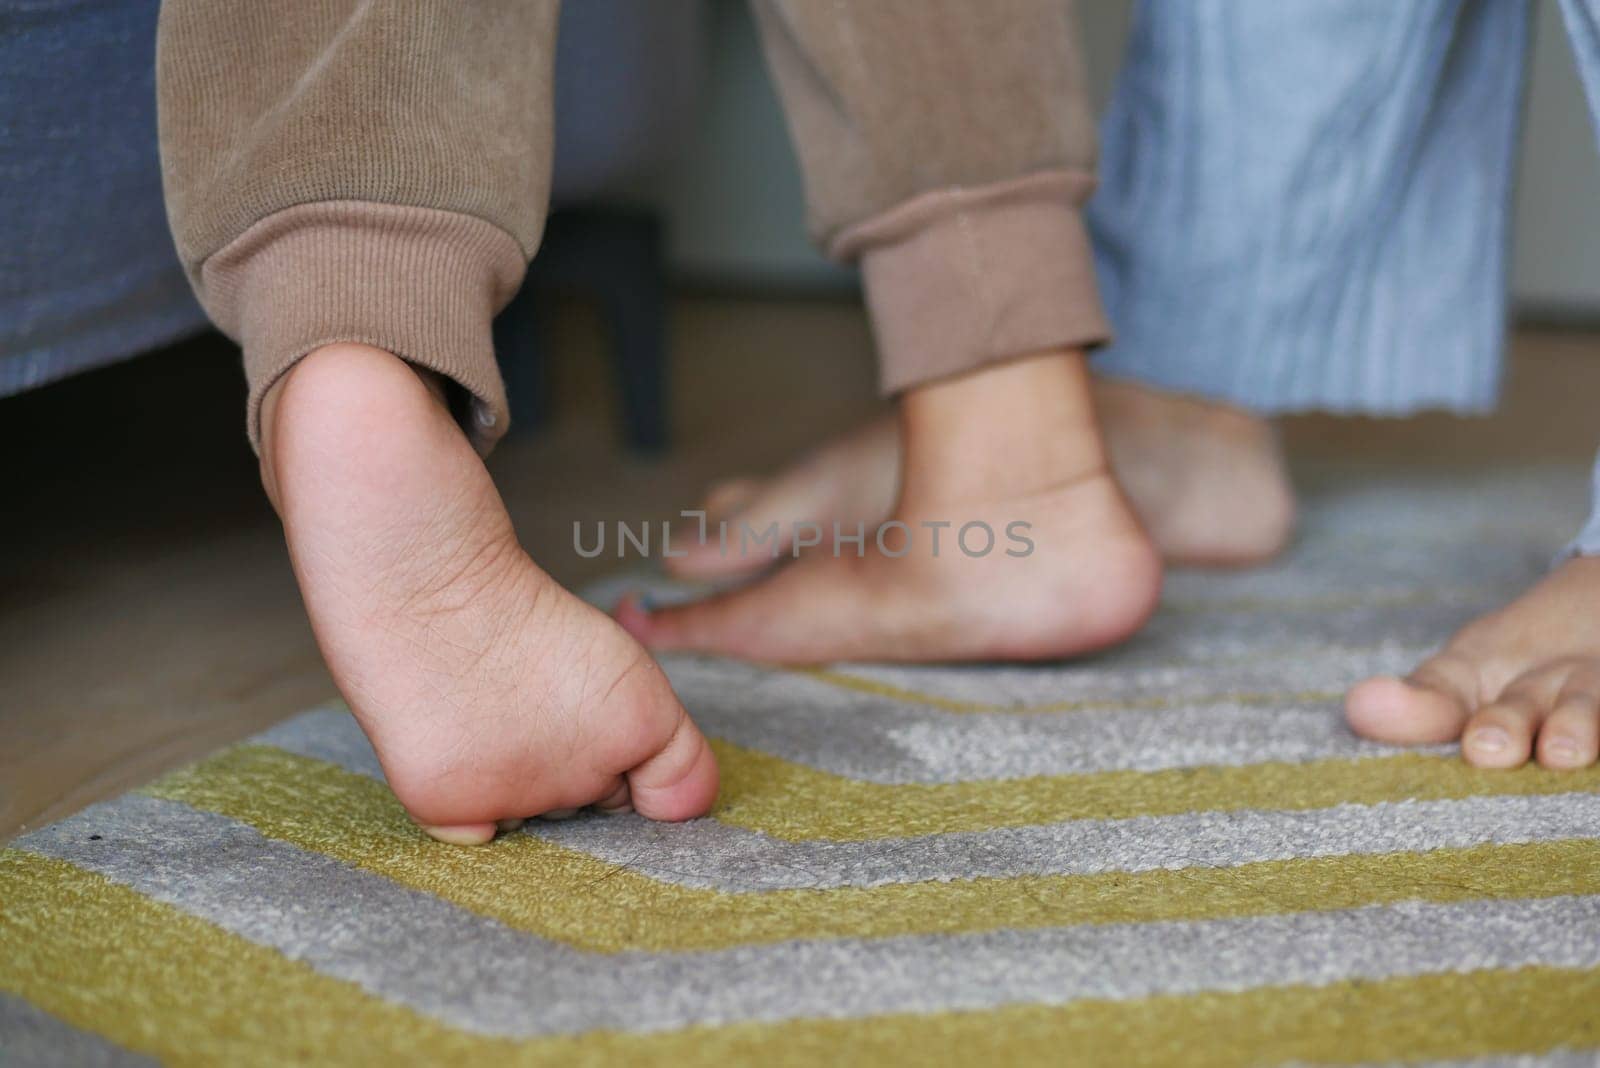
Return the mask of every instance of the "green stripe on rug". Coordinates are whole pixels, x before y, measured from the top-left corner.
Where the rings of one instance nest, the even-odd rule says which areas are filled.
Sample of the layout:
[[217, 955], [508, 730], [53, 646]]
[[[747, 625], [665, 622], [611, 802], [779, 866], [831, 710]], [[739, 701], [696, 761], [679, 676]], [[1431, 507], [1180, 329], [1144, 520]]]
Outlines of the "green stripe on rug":
[[1475, 796], [1534, 795], [1600, 791], [1600, 765], [1580, 771], [1553, 772], [1531, 765], [1511, 771], [1476, 769], [1456, 757], [1406, 753], [1380, 757], [1093, 773], [934, 784], [884, 784], [850, 779], [712, 738], [711, 742], [722, 771], [722, 788], [714, 816], [723, 822], [789, 840], [859, 841], [1042, 824], [1077, 819], [1113, 819], [1239, 809], [1306, 810], [1344, 803], [1363, 804], [1408, 800], [1449, 800]]
[[1600, 1045], [1600, 970], [1529, 968], [1107, 1002], [1009, 1006], [991, 1011], [752, 1023], [651, 1034], [597, 1033], [525, 1042], [468, 1034], [389, 1002], [72, 865], [13, 850], [0, 853], [0, 988], [19, 995], [74, 1026], [176, 1065], [274, 1065], [294, 1060], [351, 1063], [482, 1061], [517, 1065], [799, 1063], [917, 1063], [966, 1067], [974, 1057], [1056, 1062], [1068, 1051], [1083, 1062], [1150, 1065], [1180, 1062], [1201, 1067], [1284, 1061], [1343, 1063], [1585, 1049]]
[[266, 835], [370, 871], [526, 932], [597, 952], [706, 950], [795, 939], [862, 938], [1108, 923], [1208, 919], [1359, 907], [1414, 899], [1445, 903], [1482, 898], [1525, 898], [1600, 893], [1600, 841], [1588, 839], [1399, 853], [1256, 862], [1242, 866], [1064, 876], [1025, 876], [735, 894], [662, 882], [530, 835], [511, 835], [478, 850], [444, 846], [421, 835], [383, 784], [327, 763], [265, 747], [242, 746], [160, 780], [142, 792], [231, 817]]

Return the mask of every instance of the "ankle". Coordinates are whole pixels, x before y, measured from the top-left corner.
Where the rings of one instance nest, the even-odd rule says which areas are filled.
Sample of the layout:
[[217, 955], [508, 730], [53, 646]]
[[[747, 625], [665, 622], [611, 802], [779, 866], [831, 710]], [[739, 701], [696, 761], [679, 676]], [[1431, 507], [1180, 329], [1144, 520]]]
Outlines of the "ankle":
[[1154, 432], [1198, 434], [1244, 442], [1273, 441], [1275, 432], [1271, 420], [1251, 410], [1221, 401], [1149, 386], [1131, 381], [1096, 376], [1093, 391], [1097, 408], [1107, 421], [1138, 427], [1150, 427]]
[[903, 453], [902, 501], [999, 500], [1032, 495], [1109, 472], [1108, 460], [1094, 413], [1085, 359], [1081, 351], [1061, 350], [1019, 358], [912, 390], [900, 400]]
[[[388, 351], [358, 343], [334, 343], [314, 349], [296, 363], [269, 388], [262, 400], [260, 466], [263, 488], [274, 507], [282, 517], [282, 452], [285, 435], [310, 425], [362, 420], [363, 403], [374, 396], [373, 386], [384, 382], [401, 394], [410, 394], [408, 407], [418, 414], [429, 414], [428, 398], [448, 415], [448, 400], [445, 380], [435, 372], [414, 366]], [[425, 393], [406, 386], [417, 381], [425, 387]]]

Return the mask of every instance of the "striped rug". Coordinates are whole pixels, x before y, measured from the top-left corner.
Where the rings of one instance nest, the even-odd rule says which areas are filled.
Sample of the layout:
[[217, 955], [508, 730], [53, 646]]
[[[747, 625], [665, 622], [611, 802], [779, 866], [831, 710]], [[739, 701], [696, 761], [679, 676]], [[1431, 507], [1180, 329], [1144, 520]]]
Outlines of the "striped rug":
[[1596, 1064], [1600, 1049], [1600, 773], [1475, 772], [1445, 750], [1397, 751], [1356, 740], [1341, 724], [1338, 693], [1353, 677], [1405, 667], [1459, 623], [1525, 585], [1569, 532], [1583, 504], [1581, 472], [1529, 472], [1361, 483], [1330, 480], [1309, 501], [1305, 535], [1289, 559], [1256, 573], [1173, 575], [1159, 619], [1131, 645], [1085, 662], [1046, 666], [769, 668], [712, 659], [670, 658], [665, 667], [720, 756], [725, 788], [713, 816], [680, 826], [594, 816], [536, 826], [475, 850], [422, 838], [386, 791], [370, 747], [342, 709], [320, 708], [130, 794], [24, 836], [0, 855], [0, 1064], [428, 1064], [1031, 1063], [1212, 1065], [1399, 1062]]

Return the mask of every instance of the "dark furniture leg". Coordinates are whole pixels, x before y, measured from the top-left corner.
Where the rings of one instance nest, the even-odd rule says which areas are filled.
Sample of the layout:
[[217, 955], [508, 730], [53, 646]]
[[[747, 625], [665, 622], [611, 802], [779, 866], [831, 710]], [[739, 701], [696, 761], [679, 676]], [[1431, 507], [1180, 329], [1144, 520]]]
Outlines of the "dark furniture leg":
[[530, 278], [494, 322], [494, 345], [507, 393], [511, 419], [511, 433], [519, 434], [531, 431], [542, 423], [548, 414], [548, 389], [545, 363], [538, 319], [539, 298], [536, 287]]
[[546, 392], [537, 336], [536, 307], [539, 293], [552, 290], [573, 292], [595, 299], [611, 333], [626, 443], [635, 450], [649, 452], [664, 449], [669, 441], [667, 412], [666, 293], [660, 220], [649, 212], [620, 209], [565, 209], [551, 214], [540, 250], [522, 290], [496, 323], [496, 343], [508, 388], [515, 427], [526, 429], [536, 425], [545, 412]]

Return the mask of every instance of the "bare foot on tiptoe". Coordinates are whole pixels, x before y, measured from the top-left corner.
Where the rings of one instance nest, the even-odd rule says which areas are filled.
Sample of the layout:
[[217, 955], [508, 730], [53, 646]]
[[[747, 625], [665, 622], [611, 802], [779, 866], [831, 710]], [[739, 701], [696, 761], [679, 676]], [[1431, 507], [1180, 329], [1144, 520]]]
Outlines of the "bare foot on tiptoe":
[[765, 661], [1035, 659], [1069, 656], [1113, 644], [1136, 632], [1156, 606], [1161, 580], [1161, 559], [1110, 474], [1090, 403], [1087, 371], [1080, 353], [1052, 353], [1015, 360], [909, 392], [901, 401], [904, 474], [889, 524], [866, 524], [863, 540], [818, 547], [756, 585], [690, 605], [652, 611], [636, 600], [624, 601], [617, 614], [627, 628], [652, 648], [722, 652]]
[[592, 804], [611, 811], [631, 806], [648, 817], [678, 821], [707, 811], [718, 786], [714, 758], [650, 655], [609, 618], [563, 590], [523, 552], [488, 473], [447, 410], [442, 391], [388, 352], [359, 345], [333, 345], [309, 354], [274, 388], [263, 411], [263, 479], [283, 521], [291, 556], [315, 635], [336, 683], [375, 747], [391, 787], [413, 818], [439, 839], [466, 844], [487, 841], [499, 826]]
[[1532, 759], [1551, 769], [1576, 769], [1594, 764], [1600, 751], [1600, 557], [1577, 557], [1566, 561], [1508, 606], [1471, 622], [1406, 679], [1378, 676], [1353, 687], [1346, 700], [1347, 717], [1357, 733], [1381, 741], [1405, 744], [1440, 743], [1461, 739], [1462, 753], [1468, 762], [1486, 768], [1514, 768]]
[[[1275, 432], [1267, 420], [1237, 408], [1114, 380], [1094, 379], [1094, 398], [1109, 448], [1112, 469], [1165, 558], [1173, 564], [1200, 566], [1242, 566], [1266, 561], [1287, 546], [1295, 523], [1295, 500]], [[786, 535], [799, 522], [814, 522], [829, 531], [836, 520], [849, 530], [859, 521], [874, 525], [888, 517], [897, 496], [901, 437], [896, 415], [888, 413], [813, 452], [771, 479], [740, 478], [714, 485], [703, 505], [710, 523], [743, 521], [759, 531], [775, 521]], [[770, 553], [743, 554], [714, 540], [680, 546], [688, 553], [664, 561], [669, 570], [684, 578], [711, 579], [749, 574], [771, 564]]]

